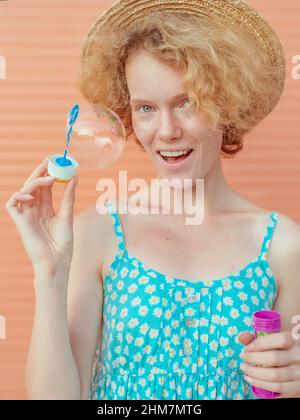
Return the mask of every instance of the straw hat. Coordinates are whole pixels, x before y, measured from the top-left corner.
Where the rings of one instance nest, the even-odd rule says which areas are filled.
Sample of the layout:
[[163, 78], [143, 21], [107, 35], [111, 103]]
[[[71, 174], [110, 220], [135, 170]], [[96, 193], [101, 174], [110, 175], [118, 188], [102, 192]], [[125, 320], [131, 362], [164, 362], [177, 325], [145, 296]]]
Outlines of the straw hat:
[[258, 42], [269, 57], [270, 61], [274, 67], [274, 77], [278, 82], [278, 89], [274, 93], [273, 100], [274, 108], [282, 95], [286, 74], [286, 65], [283, 48], [276, 32], [258, 11], [252, 7], [245, 0], [119, 0], [112, 5], [109, 9], [104, 12], [92, 26], [89, 31], [83, 46], [82, 53], [83, 59], [88, 53], [89, 48], [95, 41], [95, 37], [104, 27], [114, 31], [120, 28], [127, 30], [132, 28], [146, 16], [153, 12], [180, 13], [188, 14], [202, 18], [213, 19], [225, 24], [226, 25], [231, 25], [242, 32], [246, 32], [250, 37]]

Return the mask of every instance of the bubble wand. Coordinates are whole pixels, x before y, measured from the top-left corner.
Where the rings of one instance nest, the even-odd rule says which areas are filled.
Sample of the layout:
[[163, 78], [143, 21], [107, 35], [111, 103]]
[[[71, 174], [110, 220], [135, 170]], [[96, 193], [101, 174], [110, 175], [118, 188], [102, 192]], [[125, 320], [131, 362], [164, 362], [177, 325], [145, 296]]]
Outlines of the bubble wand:
[[76, 174], [76, 170], [79, 165], [77, 161], [69, 155], [69, 158], [65, 157], [67, 156], [69, 144], [74, 123], [77, 119], [79, 112], [79, 105], [75, 104], [69, 113], [67, 121], [68, 127], [67, 139], [64, 154], [63, 156], [58, 155], [54, 155], [49, 158], [48, 169], [49, 175], [56, 177], [56, 181], [65, 183], [69, 181]]
[[66, 156], [68, 152], [68, 148], [73, 127], [73, 125], [77, 119], [79, 112], [79, 105], [75, 104], [72, 108], [69, 114], [67, 123], [69, 127], [67, 135], [67, 139], [66, 146], [64, 153], [63, 158], [58, 158], [56, 161], [62, 166], [67, 166], [71, 165], [71, 161], [69, 161], [66, 157]]
[[[56, 181], [66, 183], [76, 175], [76, 171], [79, 165], [90, 167], [101, 168], [105, 167], [118, 159], [124, 149], [126, 137], [126, 131], [123, 122], [117, 114], [105, 106], [94, 104], [79, 105], [75, 103], [72, 107], [68, 115], [66, 123], [66, 142], [65, 149], [63, 154], [56, 154], [49, 157], [48, 170], [49, 175], [54, 176]], [[70, 142], [72, 134], [72, 144]], [[73, 157], [73, 151], [76, 158]]]

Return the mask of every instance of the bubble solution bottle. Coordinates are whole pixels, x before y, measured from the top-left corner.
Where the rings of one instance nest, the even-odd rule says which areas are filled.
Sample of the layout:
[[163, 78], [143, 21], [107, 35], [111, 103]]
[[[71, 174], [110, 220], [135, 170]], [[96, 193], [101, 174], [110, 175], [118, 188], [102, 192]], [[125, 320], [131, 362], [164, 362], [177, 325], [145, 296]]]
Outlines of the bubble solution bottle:
[[[281, 328], [281, 318], [279, 313], [275, 311], [270, 311], [264, 310], [262, 311], [258, 311], [253, 314], [253, 320], [254, 336], [255, 338], [278, 332], [280, 332]], [[282, 394], [255, 387], [252, 384], [251, 388], [254, 395], [260, 398], [268, 399], [273, 398], [277, 398]]]

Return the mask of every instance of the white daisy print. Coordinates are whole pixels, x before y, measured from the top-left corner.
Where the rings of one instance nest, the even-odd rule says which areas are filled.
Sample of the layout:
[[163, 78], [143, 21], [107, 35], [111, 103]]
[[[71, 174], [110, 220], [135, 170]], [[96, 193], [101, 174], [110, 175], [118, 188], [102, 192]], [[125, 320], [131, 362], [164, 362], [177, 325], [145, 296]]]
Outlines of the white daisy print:
[[204, 343], [208, 343], [208, 335], [206, 334], [201, 334], [200, 336], [200, 340]]
[[117, 282], [117, 288], [118, 290], [122, 290], [124, 285], [124, 282], [120, 280], [120, 281]]
[[128, 313], [128, 309], [127, 308], [123, 308], [120, 313], [120, 315], [122, 318], [126, 317]]
[[161, 317], [162, 313], [162, 309], [160, 308], [155, 308], [153, 311], [153, 315], [154, 315], [159, 318]]
[[136, 296], [133, 300], [132, 298], [131, 305], [134, 306], [139, 306], [141, 302], [141, 298], [137, 296], [137, 298]]
[[256, 273], [258, 277], [261, 277], [263, 273], [261, 269], [258, 267], [255, 269], [255, 273]]
[[148, 294], [153, 294], [151, 293], [155, 292], [156, 288], [156, 286], [152, 284], [150, 284], [145, 287], [145, 292]]
[[133, 328], [139, 324], [139, 322], [137, 318], [131, 318], [128, 323], [129, 328]]
[[183, 360], [183, 365], [186, 367], [190, 366], [191, 362], [191, 361], [190, 357], [184, 357]]
[[142, 337], [137, 337], [135, 340], [134, 344], [139, 347], [140, 347], [142, 346], [144, 342], [144, 338]]
[[[152, 349], [153, 348], [149, 345], [146, 345], [143, 350], [143, 353], [148, 354], [150, 354]], [[138, 373], [141, 375], [144, 373]]]
[[243, 292], [239, 292], [238, 295], [239, 299], [243, 301], [246, 301], [248, 299], [248, 295], [247, 294]]
[[206, 326], [208, 326], [208, 319], [206, 318], [202, 318], [204, 317], [200, 318], [199, 323], [199, 324], [201, 327]]
[[194, 316], [196, 313], [195, 309], [191, 308], [193, 307], [189, 307], [187, 308], [186, 308], [184, 312], [185, 316]]
[[178, 334], [176, 334], [172, 336], [171, 340], [174, 345], [178, 345], [179, 343], [179, 338]]
[[228, 325], [229, 322], [227, 317], [223, 316], [221, 317], [220, 318], [220, 324], [221, 326]]
[[250, 286], [252, 290], [257, 290], [258, 289], [258, 285], [256, 281], [252, 280], [250, 283]]
[[234, 287], [240, 289], [242, 289], [244, 287], [242, 282], [239, 280], [234, 282]]
[[171, 328], [168, 326], [167, 325], [164, 329], [164, 334], [167, 338], [168, 337], [171, 335]]
[[257, 297], [258, 296], [252, 296], [251, 299], [252, 303], [257, 306], [259, 305], [259, 301]]
[[247, 326], [251, 326], [252, 324], [252, 319], [249, 317], [245, 317], [243, 320], [243, 321]]
[[124, 328], [124, 323], [122, 322], [118, 322], [116, 328], [118, 331], [122, 331]]
[[232, 306], [233, 305], [233, 301], [231, 297], [225, 297], [223, 301], [224, 301], [224, 305], [228, 306]]
[[147, 314], [149, 310], [147, 306], [145, 305], [143, 305], [139, 308], [138, 313], [139, 315], [143, 316], [147, 315]]
[[237, 328], [234, 326], [230, 326], [229, 328], [228, 326], [227, 333], [230, 337], [231, 337], [237, 334]]
[[137, 284], [131, 284], [128, 288], [128, 292], [130, 293], [134, 293], [137, 289], [138, 288]]
[[230, 312], [230, 316], [234, 319], [237, 319], [240, 315], [238, 310], [233, 308], [232, 308]]
[[149, 283], [149, 278], [146, 276], [141, 276], [139, 279], [139, 284], [141, 284], [141, 285]]
[[137, 269], [130, 271], [129, 276], [130, 278], [134, 278], [138, 277], [139, 273], [139, 270]]
[[146, 334], [149, 329], [149, 325], [146, 323], [142, 324], [140, 327], [140, 331], [142, 334]]
[[128, 297], [128, 296], [126, 293], [124, 296], [123, 294], [120, 298], [120, 300], [119, 300], [121, 304], [123, 304], [127, 301]]
[[158, 336], [158, 330], [156, 329], [151, 329], [149, 333], [150, 338], [157, 338]]
[[134, 361], [138, 362], [141, 361], [142, 357], [143, 356], [139, 353], [136, 353], [133, 357]]
[[160, 297], [156, 296], [151, 296], [148, 301], [149, 301], [149, 302], [151, 306], [156, 305], [160, 302]]
[[210, 342], [209, 346], [211, 350], [216, 351], [218, 347], [218, 345], [217, 341], [214, 340]]
[[226, 337], [221, 337], [220, 340], [220, 345], [223, 346], [223, 347], [228, 345], [229, 339]]
[[223, 284], [223, 287], [225, 291], [228, 291], [232, 289], [232, 287], [231, 280], [225, 280]]
[[[167, 320], [171, 319], [172, 315], [172, 311], [168, 309], [169, 310], [166, 310], [164, 314], [164, 318]], [[177, 324], [178, 326], [178, 323]]]

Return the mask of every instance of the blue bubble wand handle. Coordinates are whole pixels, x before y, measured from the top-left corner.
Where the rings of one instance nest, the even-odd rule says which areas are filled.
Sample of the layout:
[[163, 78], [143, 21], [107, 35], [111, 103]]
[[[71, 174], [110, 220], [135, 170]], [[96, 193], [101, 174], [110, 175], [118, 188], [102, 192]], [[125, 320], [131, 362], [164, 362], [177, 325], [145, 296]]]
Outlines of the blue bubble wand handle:
[[66, 146], [64, 153], [62, 165], [63, 164], [65, 167], [66, 163], [66, 156], [68, 151], [69, 141], [70, 143], [70, 138], [72, 131], [73, 125], [77, 119], [79, 112], [79, 105], [77, 104], [75, 104], [72, 108], [69, 114], [68, 119], [69, 130], [68, 130]]

